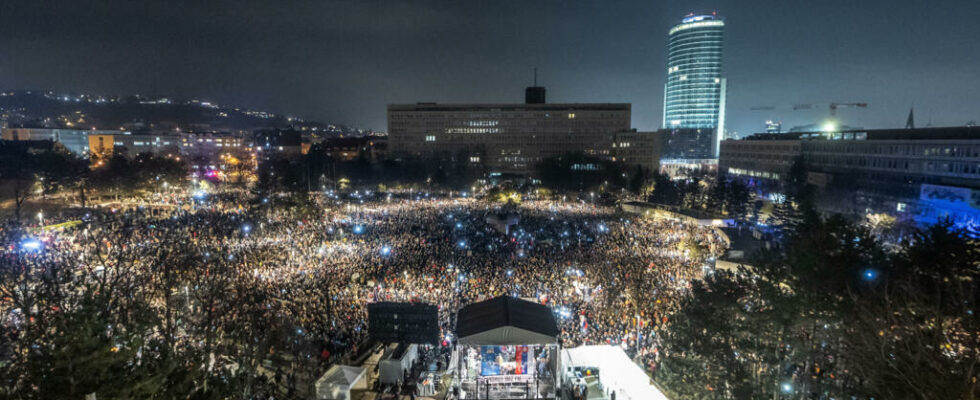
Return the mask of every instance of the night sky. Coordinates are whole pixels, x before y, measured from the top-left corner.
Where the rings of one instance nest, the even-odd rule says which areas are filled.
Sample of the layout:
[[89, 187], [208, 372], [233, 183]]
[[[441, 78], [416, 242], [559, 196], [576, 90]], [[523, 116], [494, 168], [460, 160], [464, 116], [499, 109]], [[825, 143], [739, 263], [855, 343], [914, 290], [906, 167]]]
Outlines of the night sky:
[[[767, 118], [782, 120], [785, 127], [824, 121], [829, 102], [868, 102], [868, 110], [841, 110], [841, 123], [869, 127], [902, 127], [911, 104], [915, 106], [918, 125], [961, 125], [980, 118], [980, 0], [889, 1], [873, 0], [795, 0], [637, 1], [615, 0], [564, 1], [510, 0], [482, 1], [360, 0], [338, 1], [247, 0], [93, 1], [3, 0], [0, 4], [0, 88], [116, 95], [137, 93], [199, 99], [365, 128], [385, 130], [385, 104], [422, 102], [523, 102], [523, 88], [531, 83], [532, 67], [539, 67], [539, 83], [548, 87], [548, 102], [632, 102], [634, 127], [646, 131], [660, 127], [668, 28], [690, 11], [716, 11], [726, 19], [725, 75], [728, 79], [728, 128], [742, 133], [761, 131]], [[793, 112], [791, 106], [798, 103], [813, 103], [823, 109]], [[775, 106], [773, 111], [749, 111], [753, 106]]]

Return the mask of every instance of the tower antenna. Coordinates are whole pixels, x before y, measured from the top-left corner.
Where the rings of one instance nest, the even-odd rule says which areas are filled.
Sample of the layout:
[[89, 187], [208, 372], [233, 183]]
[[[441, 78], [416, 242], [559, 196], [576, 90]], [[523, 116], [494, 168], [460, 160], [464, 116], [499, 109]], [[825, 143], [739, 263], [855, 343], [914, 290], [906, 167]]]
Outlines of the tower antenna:
[[533, 86], [536, 87], [537, 87], [537, 67], [534, 67], [533, 70]]

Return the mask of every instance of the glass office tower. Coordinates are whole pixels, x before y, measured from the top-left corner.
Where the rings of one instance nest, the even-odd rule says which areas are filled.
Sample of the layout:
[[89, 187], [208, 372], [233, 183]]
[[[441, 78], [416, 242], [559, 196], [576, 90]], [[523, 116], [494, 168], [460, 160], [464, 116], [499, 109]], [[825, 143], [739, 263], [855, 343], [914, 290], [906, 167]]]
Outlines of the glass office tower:
[[[716, 15], [692, 15], [682, 18], [681, 23], [671, 28], [669, 34], [667, 72], [663, 116], [663, 128], [682, 134], [686, 132], [700, 132], [698, 141], [709, 140], [691, 148], [666, 149], [668, 154], [684, 154], [683, 158], [717, 158], [720, 140], [724, 133], [724, 118], [726, 81], [722, 76], [722, 62], [724, 21]], [[680, 141], [679, 143], [690, 143], [690, 141]], [[713, 132], [704, 136], [705, 131]]]

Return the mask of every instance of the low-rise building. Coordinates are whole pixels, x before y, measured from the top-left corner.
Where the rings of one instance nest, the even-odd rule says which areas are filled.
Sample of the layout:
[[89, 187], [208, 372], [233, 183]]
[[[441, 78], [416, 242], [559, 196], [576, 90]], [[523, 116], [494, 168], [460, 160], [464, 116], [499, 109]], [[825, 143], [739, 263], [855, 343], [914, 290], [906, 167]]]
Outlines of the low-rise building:
[[346, 161], [350, 161], [362, 157], [367, 159], [373, 161], [383, 158], [387, 152], [387, 137], [381, 136], [365, 136], [361, 137], [328, 138], [319, 143], [325, 155], [337, 160]]
[[0, 129], [0, 136], [3, 140], [22, 141], [27, 141], [48, 140], [60, 143], [67, 149], [73, 153], [81, 157], [88, 157], [91, 152], [89, 137], [93, 135], [127, 135], [132, 133], [127, 131], [111, 130], [59, 129], [61, 128], [22, 128], [14, 127]]
[[239, 176], [254, 167], [256, 160], [255, 148], [252, 139], [240, 134], [206, 132], [208, 133], [184, 133], [180, 139], [180, 153], [195, 177], [217, 177], [223, 174], [227, 177], [231, 175]]
[[185, 157], [190, 158], [216, 159], [223, 153], [249, 151], [253, 148], [252, 141], [241, 135], [221, 133], [184, 133], [180, 139], [180, 152]]
[[299, 131], [292, 129], [270, 129], [268, 130], [259, 130], [254, 133], [254, 148], [260, 159], [265, 160], [269, 160], [275, 158], [294, 158], [303, 154], [302, 137]]
[[807, 180], [822, 190], [821, 205], [830, 211], [853, 214], [885, 212], [926, 222], [947, 216], [964, 223], [980, 223], [980, 127], [949, 127], [943, 128], [856, 130], [833, 132], [805, 132], [781, 134], [757, 134], [741, 140], [722, 141], [719, 172], [778, 190], [779, 183], [784, 180], [796, 160], [800, 160], [808, 173]]
[[179, 144], [180, 136], [168, 133], [158, 134], [157, 133], [121, 134], [117, 132], [116, 134], [94, 134], [88, 136], [90, 154], [102, 158], [107, 158], [117, 154], [128, 158], [132, 158], [139, 154], [148, 153], [159, 156], [170, 157], [180, 157]]

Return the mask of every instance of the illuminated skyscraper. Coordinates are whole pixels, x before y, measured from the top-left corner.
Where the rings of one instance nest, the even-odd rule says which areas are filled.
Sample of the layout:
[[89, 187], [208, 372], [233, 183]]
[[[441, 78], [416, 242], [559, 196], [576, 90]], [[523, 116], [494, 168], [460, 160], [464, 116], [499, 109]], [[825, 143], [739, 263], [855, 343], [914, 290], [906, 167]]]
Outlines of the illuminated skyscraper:
[[[724, 21], [714, 14], [702, 15], [692, 14], [682, 19], [681, 23], [672, 27], [669, 32], [667, 75], [663, 115], [663, 127], [679, 133], [688, 132], [698, 132], [699, 136], [712, 141], [687, 149], [667, 149], [665, 156], [683, 158], [717, 158], [720, 140], [724, 134], [726, 80], [722, 75], [722, 62]], [[713, 130], [713, 134], [703, 135], [706, 130]]]

